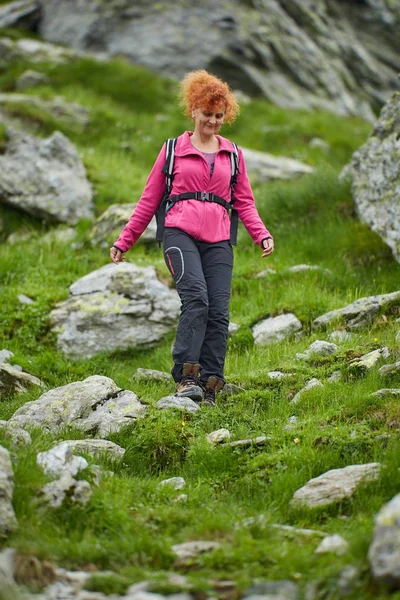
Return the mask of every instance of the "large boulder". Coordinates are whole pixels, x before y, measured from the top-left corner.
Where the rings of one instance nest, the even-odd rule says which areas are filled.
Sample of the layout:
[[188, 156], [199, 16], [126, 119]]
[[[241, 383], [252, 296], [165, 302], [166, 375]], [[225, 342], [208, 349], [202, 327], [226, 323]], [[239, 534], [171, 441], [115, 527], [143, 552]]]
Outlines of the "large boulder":
[[[55, 433], [68, 426], [75, 427], [102, 438], [106, 437], [112, 432], [117, 432], [123, 427], [144, 416], [146, 408], [138, 400], [134, 392], [120, 389], [111, 378], [97, 375], [53, 389], [45, 393], [36, 401], [27, 402], [15, 412], [9, 421], [10, 425], [15, 425], [20, 427], [41, 428]], [[82, 447], [76, 444], [77, 451], [82, 451]]]
[[104, 266], [80, 279], [70, 287], [70, 297], [59, 304], [51, 313], [52, 327], [58, 334], [58, 346], [65, 354], [74, 358], [90, 357], [99, 352], [138, 347], [143, 348], [154, 346], [175, 327], [180, 309], [180, 302], [177, 293], [159, 281], [153, 267], [139, 267], [130, 263], [121, 263], [117, 265], [112, 263]]
[[378, 120], [371, 134], [365, 144], [353, 155], [351, 163], [344, 169], [343, 174], [352, 177], [352, 194], [359, 217], [375, 231], [391, 249], [396, 260], [400, 263], [400, 92], [396, 92], [384, 107]]
[[[97, 247], [108, 248], [118, 238], [121, 231], [128, 221], [136, 206], [136, 203], [127, 203], [125, 204], [116, 204], [109, 206], [106, 210], [97, 220], [88, 234], [88, 238], [91, 244]], [[156, 220], [154, 216], [153, 218], [139, 239], [139, 243], [156, 243]]]
[[385, 585], [391, 588], [400, 589], [400, 494], [397, 494], [392, 500], [383, 506], [376, 517], [375, 527], [373, 539], [368, 553], [368, 557], [374, 578]]
[[0, 446], [0, 537], [5, 537], [17, 527], [17, 521], [12, 504], [13, 488], [13, 470], [9, 452], [2, 446]]
[[13, 131], [8, 131], [9, 137], [5, 153], [0, 155], [0, 202], [27, 212], [35, 216], [52, 221], [66, 222], [73, 224], [83, 218], [89, 219], [93, 218], [92, 189], [86, 177], [85, 168], [79, 157], [75, 146], [61, 133], [57, 131], [45, 139], [40, 139]]
[[62, 43], [77, 49], [108, 52], [113, 55], [123, 55], [137, 63], [178, 79], [191, 69], [206, 68], [228, 80], [232, 87], [248, 94], [262, 95], [282, 107], [312, 109], [317, 107], [374, 120], [371, 103], [383, 103], [398, 86], [397, 73], [400, 69], [400, 40], [398, 34], [400, 7], [395, 3], [361, 2], [355, 3], [332, 0], [313, 3], [300, 0], [259, 0], [255, 2], [232, 0], [228, 3], [216, 3], [212, 0], [182, 3], [153, 0], [129, 3], [112, 0], [105, 2], [83, 2], [79, 0], [41, 0], [42, 16], [39, 33], [47, 40]]

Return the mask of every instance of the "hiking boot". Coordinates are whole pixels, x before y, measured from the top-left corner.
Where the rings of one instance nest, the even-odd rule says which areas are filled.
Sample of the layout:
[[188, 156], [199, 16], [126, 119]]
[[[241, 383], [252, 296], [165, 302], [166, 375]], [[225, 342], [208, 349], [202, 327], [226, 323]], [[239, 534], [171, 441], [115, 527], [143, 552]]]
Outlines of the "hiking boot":
[[217, 393], [221, 390], [224, 385], [224, 380], [219, 379], [215, 376], [210, 376], [207, 381], [203, 382], [204, 389], [203, 404], [210, 407], [215, 405], [216, 401], [216, 397]]
[[195, 401], [200, 402], [203, 397], [203, 389], [199, 377], [199, 372], [200, 364], [184, 363], [182, 371], [182, 377], [179, 382], [176, 383], [176, 395], [180, 397], [187, 397]]

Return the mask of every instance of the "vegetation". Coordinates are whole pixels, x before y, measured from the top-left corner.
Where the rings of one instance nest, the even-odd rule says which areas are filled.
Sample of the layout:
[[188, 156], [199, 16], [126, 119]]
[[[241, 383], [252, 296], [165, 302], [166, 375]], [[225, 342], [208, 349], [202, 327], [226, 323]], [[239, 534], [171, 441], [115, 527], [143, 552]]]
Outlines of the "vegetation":
[[[294, 181], [268, 183], [254, 187], [259, 212], [275, 237], [276, 251], [270, 259], [261, 261], [261, 251], [241, 228], [236, 253], [230, 318], [242, 327], [230, 340], [226, 369], [227, 380], [245, 389], [239, 395], [226, 397], [214, 410], [203, 408], [195, 415], [173, 411], [161, 412], [155, 408], [156, 401], [173, 390], [169, 383], [131, 381], [137, 367], [170, 371], [170, 337], [153, 350], [105, 353], [73, 363], [58, 351], [47, 317], [56, 303], [68, 296], [68, 288], [75, 280], [109, 262], [108, 253], [87, 243], [88, 222], [79, 222], [75, 245], [43, 241], [50, 226], [2, 205], [0, 209], [0, 347], [14, 352], [14, 361], [42, 380], [48, 389], [97, 374], [109, 376], [122, 388], [133, 389], [148, 406], [148, 416], [110, 438], [127, 450], [122, 464], [111, 464], [106, 458], [94, 461], [115, 475], [105, 474], [86, 507], [69, 505], [49, 510], [41, 499], [39, 491], [48, 480], [36, 463], [36, 453], [51, 447], [57, 440], [83, 437], [80, 432], [67, 430], [56, 436], [42, 431], [32, 432], [33, 444], [12, 455], [15, 477], [14, 504], [20, 528], [2, 544], [16, 548], [19, 555], [73, 569], [112, 570], [114, 575], [93, 575], [87, 589], [120, 594], [133, 582], [150, 579], [153, 591], [174, 591], [166, 575], [176, 570], [171, 545], [197, 539], [220, 541], [220, 549], [200, 557], [187, 575], [193, 589], [201, 595], [212, 590], [214, 581], [232, 579], [241, 593], [255, 580], [292, 579], [304, 590], [310, 581], [316, 581], [320, 600], [338, 599], [338, 573], [349, 563], [361, 569], [357, 587], [345, 598], [384, 599], [390, 595], [370, 578], [367, 557], [376, 511], [398, 492], [400, 411], [396, 402], [368, 397], [381, 386], [376, 370], [361, 376], [352, 376], [311, 391], [294, 407], [288, 402], [310, 377], [325, 381], [334, 370], [345, 370], [349, 355], [388, 345], [393, 361], [400, 360], [394, 312], [342, 344], [336, 357], [317, 361], [299, 361], [294, 357], [319, 336], [309, 326], [315, 317], [367, 295], [399, 290], [400, 269], [385, 244], [356, 218], [348, 184], [338, 182], [338, 173], [369, 134], [370, 125], [360, 120], [319, 112], [286, 111], [259, 100], [243, 104], [239, 121], [224, 133], [238, 144], [299, 159], [313, 166], [315, 173]], [[63, 64], [41, 63], [33, 67], [48, 76], [50, 83], [25, 93], [48, 99], [61, 94], [66, 100], [80, 103], [90, 111], [90, 123], [84, 127], [25, 105], [8, 107], [9, 115], [40, 137], [59, 129], [77, 145], [94, 188], [98, 216], [111, 204], [136, 201], [163, 140], [190, 127], [179, 113], [175, 83], [119, 59], [103, 63], [86, 59]], [[373, 461], [385, 464], [380, 481], [357, 492], [352, 500], [323, 509], [295, 511], [288, 506], [293, 493], [310, 479], [332, 468]], [[262, 317], [293, 311], [303, 323], [305, 337], [264, 347], [254, 347], [250, 327]], [[276, 523], [319, 529], [343, 535], [351, 545], [344, 557], [315, 556], [316, 538], [299, 540], [270, 527]], [[210, 447], [205, 434], [224, 427], [237, 439], [266, 435], [272, 437], [267, 446], [246, 448]], [[128, 260], [141, 265], [154, 265], [165, 278], [167, 274], [160, 249], [139, 245], [128, 254]], [[14, 91], [18, 76], [33, 65], [18, 61], [0, 68], [0, 91]], [[41, 396], [37, 390], [4, 398], [0, 404], [0, 419], [9, 419], [18, 407]], [[177, 492], [157, 487], [162, 478], [184, 476], [187, 502], [175, 502]], [[288, 267], [302, 263], [318, 265], [327, 271], [289, 272]], [[284, 381], [271, 381], [266, 372], [278, 369], [293, 375]], [[265, 515], [264, 526], [243, 524], [246, 518]], [[323, 137], [330, 149], [310, 146], [313, 137]], [[21, 305], [17, 297], [23, 292], [35, 301], [32, 305]], [[21, 568], [20, 579], [33, 589], [36, 584]], [[276, 271], [259, 279], [252, 277], [268, 266]], [[284, 428], [292, 415], [298, 416], [293, 428]], [[8, 447], [9, 439], [0, 431], [0, 443]], [[6, 136], [0, 128], [0, 152]], [[13, 244], [6, 241], [15, 232]]]

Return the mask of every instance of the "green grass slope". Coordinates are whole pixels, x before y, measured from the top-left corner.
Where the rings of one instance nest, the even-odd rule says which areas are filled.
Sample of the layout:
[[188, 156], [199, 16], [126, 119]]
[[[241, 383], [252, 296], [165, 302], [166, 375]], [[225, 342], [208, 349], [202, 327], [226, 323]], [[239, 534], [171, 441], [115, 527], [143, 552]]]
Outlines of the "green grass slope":
[[[229, 343], [225, 377], [246, 390], [194, 415], [156, 411], [156, 400], [171, 392], [171, 384], [131, 381], [138, 366], [169, 371], [171, 338], [153, 350], [104, 353], [88, 360], [70, 361], [57, 350], [55, 337], [49, 330], [48, 316], [55, 303], [67, 297], [70, 283], [109, 262], [108, 253], [87, 244], [88, 222], [79, 223], [77, 245], [46, 243], [41, 239], [50, 226], [9, 208], [0, 205], [0, 346], [15, 353], [14, 361], [42, 380], [49, 389], [96, 374], [109, 376], [122, 388], [133, 389], [148, 407], [148, 416], [110, 438], [127, 449], [123, 463], [88, 459], [115, 473], [104, 476], [86, 507], [69, 505], [49, 511], [38, 492], [49, 479], [36, 464], [36, 453], [51, 447], [56, 440], [83, 437], [78, 431], [65, 431], [57, 437], [42, 431], [32, 432], [33, 444], [13, 453], [15, 481], [14, 504], [20, 528], [2, 544], [16, 548], [21, 561], [34, 555], [41, 566], [47, 562], [74, 569], [111, 569], [115, 575], [91, 577], [90, 589], [121, 593], [133, 582], [150, 579], [153, 591], [170, 592], [166, 573], [176, 570], [171, 545], [197, 539], [220, 541], [221, 549], [202, 555], [186, 574], [200, 599], [213, 590], [213, 582], [228, 579], [235, 581], [238, 595], [255, 580], [290, 579], [299, 584], [302, 594], [310, 581], [317, 581], [319, 599], [338, 599], [337, 579], [344, 565], [354, 564], [361, 572], [356, 588], [345, 598], [388, 599], [390, 594], [372, 581], [366, 555], [372, 534], [374, 513], [398, 492], [400, 460], [400, 411], [397, 402], [368, 397], [381, 386], [375, 369], [363, 377], [350, 377], [309, 392], [294, 408], [288, 402], [310, 377], [324, 380], [335, 370], [345, 370], [351, 352], [361, 353], [385, 345], [391, 349], [391, 363], [400, 358], [395, 339], [397, 314], [392, 314], [343, 344], [335, 357], [307, 363], [294, 358], [319, 336], [311, 331], [310, 322], [319, 315], [364, 296], [399, 290], [400, 268], [380, 239], [356, 218], [348, 185], [337, 181], [339, 172], [370, 132], [370, 124], [321, 112], [288, 112], [261, 101], [244, 104], [238, 122], [222, 133], [244, 146], [299, 159], [315, 167], [314, 174], [292, 181], [263, 184], [254, 188], [260, 214], [275, 237], [276, 251], [270, 259], [261, 261], [261, 251], [241, 228], [235, 260], [230, 319], [242, 327]], [[33, 67], [48, 75], [50, 84], [25, 92], [47, 99], [60, 95], [89, 109], [92, 121], [84, 128], [24, 105], [8, 109], [10, 115], [40, 137], [59, 129], [76, 144], [94, 187], [96, 211], [99, 216], [109, 204], [137, 201], [153, 161], [164, 139], [191, 127], [179, 113], [175, 83], [119, 60], [100, 63], [82, 59], [68, 64], [40, 63]], [[309, 479], [333, 468], [373, 461], [386, 465], [378, 482], [359, 490], [351, 500], [324, 509], [296, 511], [288, 506], [293, 493]], [[287, 341], [261, 348], [253, 345], [250, 327], [262, 317], [294, 311], [308, 335], [299, 341]], [[351, 545], [344, 557], [314, 556], [319, 540], [291, 537], [270, 526], [277, 523], [341, 534]], [[234, 440], [264, 435], [272, 437], [266, 446], [243, 449], [211, 448], [204, 437], [221, 426], [229, 429]], [[162, 277], [168, 277], [160, 249], [138, 246], [128, 253], [128, 260], [141, 265], [154, 264]], [[14, 91], [17, 77], [32, 65], [18, 61], [0, 68], [0, 91]], [[19, 406], [40, 396], [37, 390], [4, 398], [0, 403], [0, 419], [8, 419]], [[185, 477], [187, 502], [174, 502], [178, 493], [156, 487], [161, 479], [174, 476]], [[331, 271], [289, 273], [286, 268], [299, 263], [317, 264]], [[265, 373], [279, 369], [294, 374], [283, 382], [271, 381]], [[43, 585], [22, 568], [19, 578], [34, 590]], [[12, 232], [28, 233], [30, 238], [11, 244], [5, 241]], [[243, 520], [263, 514], [265, 526], [241, 524]], [[329, 145], [329, 150], [309, 146], [313, 137], [322, 137]], [[268, 266], [277, 271], [259, 280], [252, 277]], [[20, 305], [18, 297], [22, 292], [35, 300], [33, 305]], [[298, 416], [294, 429], [283, 429], [292, 415]], [[0, 431], [0, 443], [9, 448], [9, 439]], [[0, 128], [0, 151], [4, 144], [4, 132]]]

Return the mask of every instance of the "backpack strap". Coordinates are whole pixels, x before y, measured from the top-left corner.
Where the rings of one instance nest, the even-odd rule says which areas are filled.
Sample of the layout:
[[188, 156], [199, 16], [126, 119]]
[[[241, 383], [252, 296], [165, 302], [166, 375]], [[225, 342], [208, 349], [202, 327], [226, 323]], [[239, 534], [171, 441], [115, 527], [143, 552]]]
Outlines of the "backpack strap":
[[166, 160], [162, 172], [166, 177], [166, 183], [163, 196], [156, 214], [157, 230], [156, 235], [156, 239], [159, 243], [163, 242], [166, 210], [166, 204], [171, 192], [174, 175], [173, 171], [174, 169], [175, 149], [177, 141], [177, 138], [170, 138], [166, 140]]
[[231, 200], [230, 204], [232, 205], [231, 215], [230, 236], [230, 242], [233, 246], [237, 244], [238, 222], [238, 212], [234, 207], [235, 199], [234, 192], [235, 186], [237, 182], [237, 176], [240, 172], [239, 165], [238, 146], [233, 142], [234, 151], [230, 153], [231, 169], [231, 178], [230, 182], [231, 194]]

